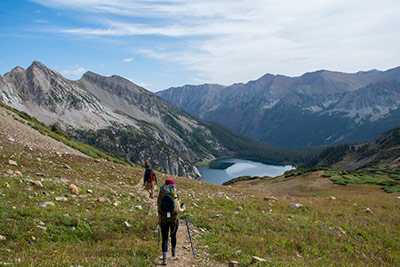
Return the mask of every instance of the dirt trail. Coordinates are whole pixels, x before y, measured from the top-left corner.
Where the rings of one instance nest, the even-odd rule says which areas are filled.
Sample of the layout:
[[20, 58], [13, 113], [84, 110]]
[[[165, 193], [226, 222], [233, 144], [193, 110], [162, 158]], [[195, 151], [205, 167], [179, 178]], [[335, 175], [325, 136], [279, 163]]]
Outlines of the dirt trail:
[[[186, 223], [184, 218], [179, 220], [179, 226], [177, 234], [177, 250], [176, 257], [171, 257], [171, 245], [169, 239], [168, 252], [168, 257], [167, 266], [181, 267], [200, 266], [226, 266], [228, 265], [210, 259], [209, 255], [204, 247], [197, 243], [197, 239], [201, 231], [189, 223], [189, 227], [193, 243], [196, 258], [193, 257], [192, 251], [187, 229]], [[155, 187], [155, 194], [154, 199], [151, 199], [148, 192], [144, 188], [140, 182], [139, 184], [135, 186], [136, 190], [140, 195], [150, 206], [153, 211], [157, 214], [157, 197], [158, 195]], [[160, 255], [157, 262], [156, 261], [156, 266], [161, 266], [162, 260], [161, 244], [160, 246]]]

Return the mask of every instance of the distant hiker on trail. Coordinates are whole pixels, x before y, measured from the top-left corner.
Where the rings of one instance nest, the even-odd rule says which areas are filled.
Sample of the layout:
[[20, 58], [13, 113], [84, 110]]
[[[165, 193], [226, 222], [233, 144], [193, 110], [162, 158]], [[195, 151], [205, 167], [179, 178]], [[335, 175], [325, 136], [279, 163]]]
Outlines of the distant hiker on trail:
[[146, 160], [145, 164], [145, 168], [146, 168], [143, 180], [144, 185], [145, 183], [146, 189], [149, 193], [151, 198], [155, 197], [154, 196], [154, 182], [158, 183], [157, 177], [150, 167], [148, 161]]
[[163, 265], [167, 265], [168, 251], [168, 236], [170, 231], [172, 251], [172, 257], [175, 257], [176, 253], [176, 242], [177, 244], [176, 236], [178, 229], [179, 224], [178, 215], [179, 211], [183, 212], [185, 209], [184, 205], [180, 206], [180, 197], [173, 179], [171, 178], [167, 178], [164, 184], [160, 189], [158, 200], [158, 206], [159, 224], [161, 229], [162, 239]]

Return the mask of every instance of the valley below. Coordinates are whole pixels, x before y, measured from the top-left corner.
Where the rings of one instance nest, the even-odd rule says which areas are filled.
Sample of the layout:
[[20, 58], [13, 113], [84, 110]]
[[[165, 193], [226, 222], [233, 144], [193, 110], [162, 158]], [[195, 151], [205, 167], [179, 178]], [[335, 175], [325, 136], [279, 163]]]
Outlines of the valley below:
[[293, 169], [295, 167], [288, 165], [284, 166], [276, 165], [269, 165], [259, 162], [249, 160], [234, 158], [230, 158], [226, 159], [222, 159], [214, 161], [211, 163], [222, 165], [222, 167], [214, 167], [209, 165], [205, 166], [197, 166], [202, 176], [202, 179], [205, 181], [216, 184], [221, 184], [235, 178], [243, 176], [255, 176], [262, 177], [266, 176], [273, 177], [281, 175], [286, 171]]

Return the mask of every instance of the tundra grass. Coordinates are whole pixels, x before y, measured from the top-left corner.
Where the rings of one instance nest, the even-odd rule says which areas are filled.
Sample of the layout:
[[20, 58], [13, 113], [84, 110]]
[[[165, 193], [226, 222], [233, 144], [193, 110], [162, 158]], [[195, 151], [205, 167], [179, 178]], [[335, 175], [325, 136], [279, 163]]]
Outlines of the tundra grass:
[[[157, 237], [153, 230], [157, 222], [156, 216], [144, 200], [139, 198], [133, 187], [141, 180], [143, 170], [107, 161], [96, 162], [92, 159], [28, 149], [14, 145], [1, 144], [0, 153], [0, 234], [7, 239], [0, 242], [0, 262], [25, 266], [153, 266], [161, 252], [157, 245]], [[205, 230], [199, 235], [192, 235], [197, 243], [208, 248], [211, 258], [227, 263], [232, 260], [238, 261], [241, 266], [400, 266], [399, 248], [400, 240], [400, 200], [396, 198], [399, 194], [386, 194], [375, 185], [347, 185], [333, 191], [313, 193], [311, 197], [273, 199], [248, 193], [225, 186], [220, 186], [184, 178], [175, 178], [182, 200], [187, 206], [188, 219], [195, 227]], [[77, 185], [81, 191], [80, 196], [73, 197], [68, 188], [70, 183]], [[252, 255], [266, 259], [266, 263], [252, 263]], [[41, 180], [42, 188], [34, 187], [29, 180]], [[296, 209], [289, 208], [292, 202], [302, 203], [303, 207]], [[67, 201], [55, 201], [56, 197], [66, 196]], [[18, 163], [18, 167], [7, 164], [10, 159]], [[329, 200], [326, 196], [335, 196], [336, 200]], [[98, 202], [99, 198], [105, 198], [105, 203]], [[123, 226], [126, 220], [132, 227]], [[53, 202], [55, 206], [43, 204]], [[142, 209], [136, 208], [140, 204]], [[86, 192], [92, 190], [92, 194]]]
[[[213, 258], [226, 263], [232, 260], [238, 261], [240, 266], [400, 266], [400, 260], [400, 201], [395, 195], [382, 192], [376, 185], [351, 185], [310, 197], [273, 200], [275, 199], [233, 191], [228, 187], [194, 183], [188, 184], [183, 180], [178, 183], [184, 183], [191, 191], [182, 197], [188, 204], [188, 219], [200, 227], [207, 229], [201, 238], [202, 243], [207, 246]], [[257, 263], [252, 261], [252, 255], [266, 259], [266, 263]], [[297, 209], [291, 209], [290, 204], [294, 202], [300, 202], [303, 206]], [[325, 195], [336, 196], [336, 200], [331, 200]], [[202, 192], [200, 196], [197, 192]]]
[[[152, 231], [157, 222], [156, 214], [149, 210], [148, 205], [139, 198], [133, 187], [139, 180], [143, 170], [107, 161], [96, 162], [92, 159], [26, 149], [15, 145], [3, 144], [0, 149], [0, 234], [7, 239], [0, 242], [0, 262], [4, 264], [12, 264], [26, 266], [69, 266], [73, 265], [90, 266], [148, 266], [153, 264], [159, 253], [155, 233]], [[72, 195], [69, 191], [69, 186], [73, 182], [80, 190], [80, 196]], [[32, 180], [41, 182], [44, 187], [40, 188], [31, 184]], [[9, 159], [16, 161], [18, 166], [12, 166], [7, 163]], [[66, 197], [67, 201], [56, 201], [55, 197]], [[105, 202], [98, 202], [99, 198], [104, 198]], [[123, 222], [128, 222], [130, 227], [125, 226]], [[86, 193], [89, 188], [93, 193]]]

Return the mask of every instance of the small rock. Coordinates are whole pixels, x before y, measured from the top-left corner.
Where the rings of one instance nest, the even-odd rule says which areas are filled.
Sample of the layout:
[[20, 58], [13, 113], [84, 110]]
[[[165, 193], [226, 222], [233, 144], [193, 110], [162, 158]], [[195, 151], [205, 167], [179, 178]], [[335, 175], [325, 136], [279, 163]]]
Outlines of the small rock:
[[67, 197], [55, 197], [55, 200], [58, 201], [64, 201], [62, 202], [68, 201]]
[[36, 158], [37, 161], [41, 161], [41, 158], [37, 157], [39, 158]]
[[7, 238], [5, 236], [1, 235], [0, 236], [0, 241], [5, 241]]
[[79, 195], [80, 200], [81, 199], [85, 199], [89, 197], [89, 195], [87, 194], [82, 194], [84, 195]]
[[123, 223], [123, 227], [124, 226], [128, 228], [132, 227], [133, 226], [126, 221], [124, 221]]
[[9, 160], [8, 163], [10, 165], [18, 167], [16, 166], [18, 166], [17, 162], [13, 160]]
[[32, 241], [36, 241], [36, 237], [34, 236], [32, 236], [31, 239]]
[[138, 205], [134, 207], [137, 209], [142, 210], [143, 209], [141, 205]]
[[7, 170], [6, 173], [9, 174], [14, 174], [14, 171], [10, 170]]
[[93, 194], [93, 190], [89, 189], [85, 190], [88, 192], [86, 193]]
[[342, 235], [346, 235], [346, 233], [341, 227], [337, 227], [337, 229]]
[[99, 163], [102, 162], [98, 159], [95, 159], [94, 161], [95, 163]]
[[373, 214], [371, 210], [368, 208], [365, 209], [367, 210], [363, 211], [366, 213]]
[[220, 191], [222, 192], [218, 192], [218, 195], [224, 195], [226, 193], [224, 192]]
[[41, 177], [45, 177], [46, 175], [42, 173], [36, 173], [36, 176]]
[[42, 207], [53, 206], [55, 206], [54, 202], [45, 202], [41, 204]]
[[336, 200], [336, 197], [332, 196], [328, 198], [330, 199], [328, 200]]
[[30, 181], [30, 183], [36, 187], [41, 188], [43, 188], [43, 186], [41, 182], [39, 181]]
[[106, 202], [106, 198], [102, 197], [101, 197], [96, 200], [100, 203], [102, 203]]
[[243, 207], [239, 206], [238, 205], [237, 210], [241, 211], [239, 210], [243, 210]]
[[253, 264], [255, 262], [266, 262], [267, 260], [256, 256], [252, 256], [252, 260]]
[[299, 203], [291, 203], [290, 206], [290, 208], [294, 209], [302, 207], [303, 205]]
[[76, 185], [72, 184], [70, 184], [69, 187], [69, 189], [72, 194], [79, 195], [79, 189]]
[[35, 227], [44, 231], [47, 231], [47, 227], [46, 227], [39, 225]]
[[15, 171], [14, 173], [18, 176], [22, 176], [22, 173], [19, 171]]
[[118, 205], [117, 201], [116, 203], [115, 201], [113, 204], [114, 207], [117, 207]]
[[229, 263], [229, 267], [237, 267], [239, 263], [240, 262], [234, 261], [230, 261]]
[[63, 164], [63, 167], [69, 170], [73, 169], [69, 166], [70, 165], [65, 164]]
[[3, 183], [3, 187], [7, 188], [8, 190], [11, 186], [6, 182], [4, 185]]
[[11, 136], [8, 140], [8, 141], [13, 142], [15, 142], [15, 139], [12, 137]]
[[133, 198], [135, 198], [135, 194], [131, 193], [128, 194], [128, 195]]
[[400, 196], [395, 197], [398, 199], [400, 199]]
[[234, 214], [239, 214], [239, 211], [235, 211]]

